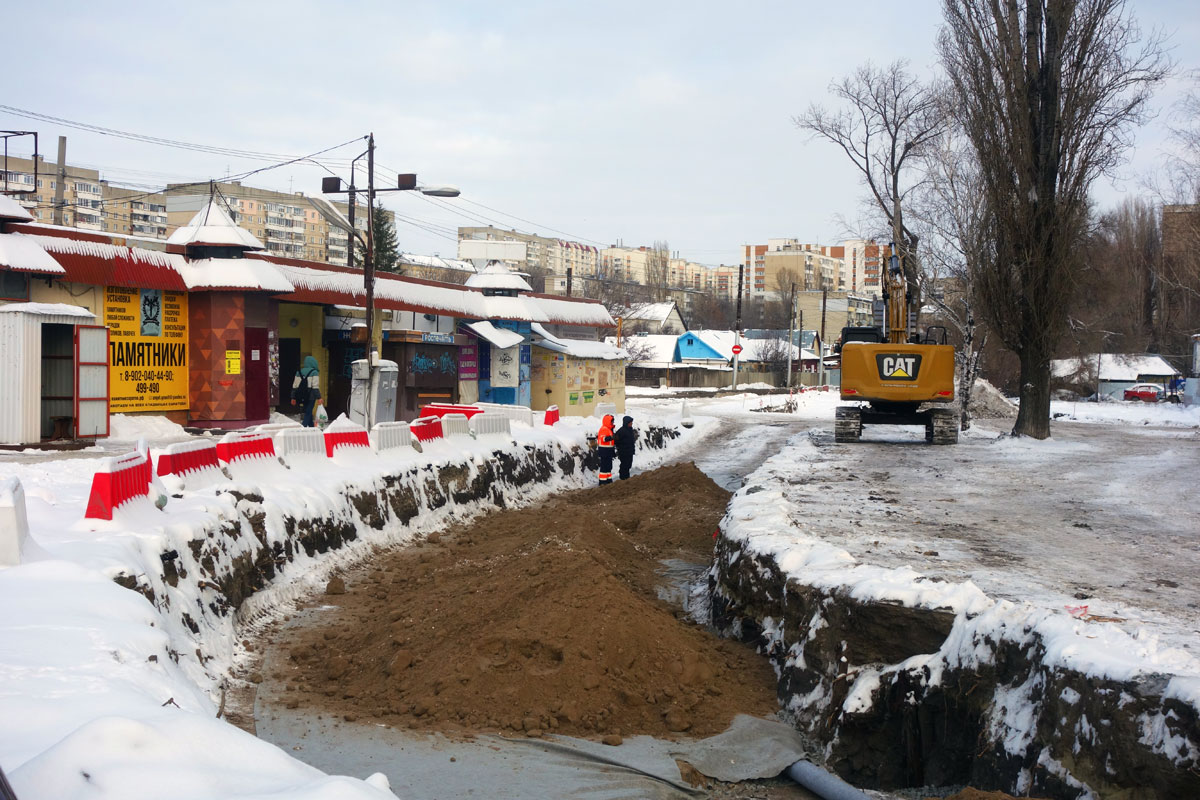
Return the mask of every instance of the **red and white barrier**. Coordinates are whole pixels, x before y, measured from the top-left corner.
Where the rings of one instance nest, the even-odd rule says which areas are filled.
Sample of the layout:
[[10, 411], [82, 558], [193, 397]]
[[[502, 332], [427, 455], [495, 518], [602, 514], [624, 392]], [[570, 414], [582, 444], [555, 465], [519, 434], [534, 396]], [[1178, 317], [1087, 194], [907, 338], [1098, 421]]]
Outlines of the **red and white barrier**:
[[168, 445], [158, 459], [156, 472], [160, 477], [173, 474], [181, 476], [207, 470], [219, 472], [220, 468], [216, 445], [210, 441], [205, 440], [177, 443]]
[[433, 415], [433, 417], [423, 417], [414, 421], [409, 424], [409, 430], [413, 438], [422, 442], [443, 438], [441, 418]]
[[355, 430], [343, 430], [325, 431], [324, 438], [326, 455], [332, 458], [338, 450], [356, 449], [370, 451], [370, 443], [367, 430], [361, 427]]
[[421, 407], [421, 418], [432, 417], [443, 417], [447, 414], [453, 413], [462, 414], [469, 418], [477, 414], [482, 413], [483, 409], [479, 406], [471, 405], [449, 404], [434, 403]]
[[275, 455], [274, 445], [271, 437], [267, 434], [254, 431], [233, 431], [224, 435], [216, 446], [218, 458], [227, 463], [233, 463], [241, 460], [253, 458], [269, 458], [274, 459]]
[[282, 457], [288, 464], [295, 456], [327, 456], [324, 436], [319, 429], [295, 426], [279, 430], [274, 432], [274, 442], [276, 449], [276, 454]]
[[545, 410], [544, 425], [549, 426], [555, 425], [560, 420], [560, 413], [557, 405], [551, 405]]
[[132, 500], [149, 496], [152, 472], [149, 455], [143, 452], [134, 452], [122, 456], [100, 459], [98, 471], [94, 475], [85, 518], [111, 520], [115, 509]]

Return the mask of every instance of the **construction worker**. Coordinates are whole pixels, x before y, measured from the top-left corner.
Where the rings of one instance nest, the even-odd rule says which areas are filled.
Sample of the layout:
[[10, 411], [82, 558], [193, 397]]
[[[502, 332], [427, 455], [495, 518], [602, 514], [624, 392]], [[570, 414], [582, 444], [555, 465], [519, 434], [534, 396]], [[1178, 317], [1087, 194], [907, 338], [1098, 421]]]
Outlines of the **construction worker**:
[[613, 415], [609, 414], [603, 417], [601, 426], [597, 435], [597, 443], [600, 459], [598, 477], [600, 485], [611, 484], [613, 463], [615, 452], [615, 444], [613, 428], [614, 420]]
[[630, 416], [623, 416], [623, 426], [616, 431], [614, 438], [616, 450], [619, 461], [619, 479], [624, 480], [630, 478], [630, 471], [635, 450], [635, 444], [638, 434], [632, 425], [634, 419]]

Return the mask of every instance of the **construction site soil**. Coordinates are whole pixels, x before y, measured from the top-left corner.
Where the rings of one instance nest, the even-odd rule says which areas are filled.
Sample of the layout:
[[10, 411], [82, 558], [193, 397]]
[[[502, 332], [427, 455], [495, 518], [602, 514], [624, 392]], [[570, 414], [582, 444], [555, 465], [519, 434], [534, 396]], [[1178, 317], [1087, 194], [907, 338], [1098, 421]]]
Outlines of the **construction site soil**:
[[529, 509], [496, 512], [378, 556], [369, 566], [336, 577], [313, 605], [336, 606], [319, 614], [321, 622], [274, 646], [287, 648], [288, 673], [270, 675], [284, 686], [285, 706], [342, 718], [458, 735], [485, 732], [538, 736], [550, 732], [617, 743], [628, 734], [699, 737], [723, 732], [738, 713], [765, 716], [777, 710], [776, 677], [768, 661], [746, 645], [717, 637], [660, 596], [665, 561], [709, 564], [715, 531], [730, 496], [690, 463], [668, 466], [612, 485], [571, 493]]

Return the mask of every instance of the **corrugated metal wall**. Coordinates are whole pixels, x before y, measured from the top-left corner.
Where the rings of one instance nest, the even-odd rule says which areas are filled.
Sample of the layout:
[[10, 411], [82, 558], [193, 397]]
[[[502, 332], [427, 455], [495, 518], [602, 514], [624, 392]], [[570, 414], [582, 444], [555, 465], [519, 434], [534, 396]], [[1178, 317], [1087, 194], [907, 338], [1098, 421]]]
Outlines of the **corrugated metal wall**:
[[0, 443], [15, 444], [35, 442], [40, 439], [38, 414], [40, 405], [41, 357], [40, 317], [22, 313], [0, 313]]

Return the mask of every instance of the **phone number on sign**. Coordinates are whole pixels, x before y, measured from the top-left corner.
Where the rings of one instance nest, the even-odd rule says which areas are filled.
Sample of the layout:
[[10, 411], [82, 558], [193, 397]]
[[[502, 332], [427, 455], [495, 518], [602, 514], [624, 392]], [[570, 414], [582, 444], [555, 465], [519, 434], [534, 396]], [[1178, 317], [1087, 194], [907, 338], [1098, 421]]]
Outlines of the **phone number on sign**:
[[169, 381], [173, 380], [173, 370], [154, 370], [125, 370], [119, 373], [120, 378], [124, 381], [128, 382], [149, 381]]

